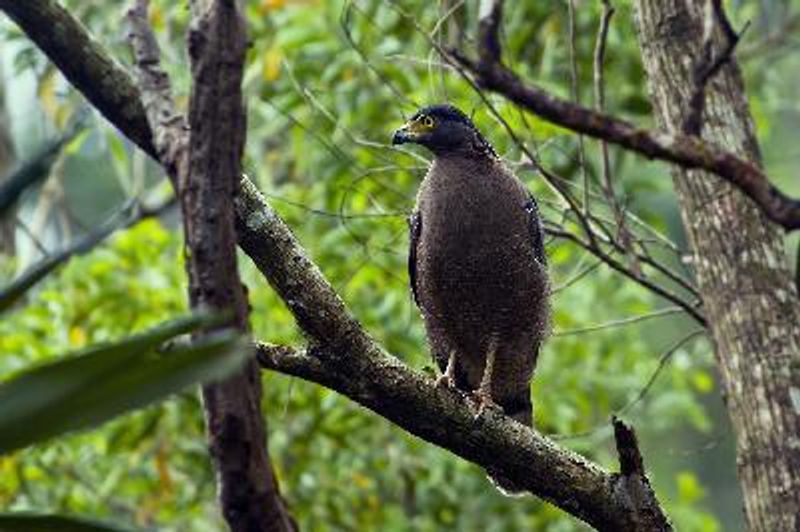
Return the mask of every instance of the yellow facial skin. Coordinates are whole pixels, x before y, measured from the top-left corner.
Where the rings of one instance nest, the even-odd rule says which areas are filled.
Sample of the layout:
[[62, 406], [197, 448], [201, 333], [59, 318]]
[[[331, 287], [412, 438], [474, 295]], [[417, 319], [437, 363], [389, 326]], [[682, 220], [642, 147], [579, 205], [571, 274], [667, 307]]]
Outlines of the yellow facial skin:
[[430, 132], [435, 128], [435, 120], [430, 116], [424, 114], [410, 120], [403, 126], [396, 131], [393, 138], [393, 144], [402, 144], [408, 142], [412, 142], [420, 136]]
[[426, 133], [432, 130], [435, 125], [434, 119], [431, 117], [426, 115], [422, 115], [414, 119], [408, 121], [403, 128], [409, 135], [418, 135]]

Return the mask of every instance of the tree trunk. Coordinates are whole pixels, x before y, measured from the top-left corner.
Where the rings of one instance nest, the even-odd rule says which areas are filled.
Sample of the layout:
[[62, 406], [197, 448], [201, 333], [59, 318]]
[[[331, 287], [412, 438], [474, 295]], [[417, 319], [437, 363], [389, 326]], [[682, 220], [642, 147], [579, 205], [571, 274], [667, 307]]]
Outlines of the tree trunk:
[[[160, 51], [148, 20], [148, 0], [138, 0], [127, 12], [128, 34], [141, 89], [141, 102], [153, 133], [151, 137], [160, 162], [170, 177], [180, 201], [186, 242], [186, 268], [189, 280], [189, 299], [193, 311], [230, 312], [230, 325], [249, 335], [247, 298], [237, 270], [234, 200], [241, 174], [241, 159], [246, 137], [245, 116], [241, 86], [247, 42], [246, 25], [238, 3], [224, 0], [196, 0], [191, 3], [192, 19], [189, 30], [188, 47], [192, 76], [188, 121], [176, 111], [168, 77], [159, 67]], [[231, 532], [293, 532], [296, 528], [280, 493], [267, 448], [265, 420], [260, 407], [262, 394], [259, 369], [254, 359], [250, 359], [238, 374], [202, 387], [211, 455], [216, 473], [222, 513]]]
[[[738, 470], [744, 498], [746, 517], [750, 530], [768, 532], [800, 530], [800, 358], [800, 316], [798, 298], [785, 257], [783, 231], [774, 226], [749, 199], [714, 175], [673, 167], [672, 175], [692, 255], [692, 262], [714, 342], [725, 402], [736, 433]], [[636, 0], [636, 12], [639, 40], [658, 126], [671, 132], [680, 132], [692, 91], [693, 67], [702, 50], [704, 3], [696, 0]], [[760, 165], [761, 159], [738, 65], [732, 61], [707, 85], [703, 137]]]
[[[186, 260], [192, 309], [234, 310], [234, 324], [248, 335], [248, 304], [237, 269], [233, 198], [238, 185], [246, 133], [241, 84], [247, 41], [245, 22], [236, 4], [217, 0], [196, 1], [192, 5], [193, 17], [188, 39], [193, 81], [188, 114], [190, 136], [188, 173], [179, 189], [188, 255]], [[211, 454], [217, 474], [222, 512], [232, 532], [287, 532], [295, 529], [279, 491], [267, 448], [266, 429], [261, 407], [261, 386], [259, 370], [254, 360], [249, 360], [241, 373], [222, 381], [207, 384], [202, 388]]]
[[[0, 180], [7, 178], [9, 170], [12, 168], [15, 157], [13, 144], [10, 131], [10, 122], [6, 107], [6, 85], [2, 70], [0, 71]], [[12, 207], [4, 214], [0, 214], [0, 255], [14, 256], [15, 252], [16, 207]]]

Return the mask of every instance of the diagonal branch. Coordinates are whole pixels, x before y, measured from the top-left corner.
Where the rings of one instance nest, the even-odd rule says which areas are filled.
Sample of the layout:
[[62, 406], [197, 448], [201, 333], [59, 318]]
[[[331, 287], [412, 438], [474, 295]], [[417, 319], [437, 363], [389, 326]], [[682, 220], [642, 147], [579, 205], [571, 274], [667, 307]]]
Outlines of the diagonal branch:
[[[341, 393], [413, 434], [483, 467], [501, 472], [519, 485], [601, 530], [622, 532], [631, 530], [652, 531], [672, 530], [659, 507], [642, 468], [642, 460], [631, 429], [615, 420], [623, 437], [618, 439], [621, 473], [610, 473], [575, 453], [559, 446], [551, 440], [498, 413], [482, 414], [478, 419], [462, 391], [437, 387], [431, 379], [410, 369], [372, 343], [359, 351], [336, 351], [318, 347], [302, 349], [259, 343], [257, 358], [263, 367], [315, 382]], [[633, 468], [631, 457], [639, 457]]]
[[449, 50], [453, 59], [470, 72], [480, 86], [503, 95], [509, 100], [544, 119], [577, 132], [613, 143], [651, 159], [657, 159], [677, 164], [685, 168], [706, 170], [733, 184], [758, 205], [770, 220], [790, 230], [800, 229], [800, 200], [785, 195], [773, 185], [758, 166], [695, 136], [649, 130], [637, 127], [631, 123], [557, 97], [534, 85], [526, 82], [502, 63], [497, 35], [502, 7], [502, 0], [494, 0], [492, 11], [480, 21], [478, 40], [478, 60], [470, 58], [458, 50]]
[[259, 361], [266, 367], [322, 384], [347, 396], [418, 436], [493, 471], [499, 471], [532, 492], [602, 530], [638, 530], [632, 523], [642, 512], [663, 514], [655, 498], [640, 501], [642, 506], [626, 507], [630, 499], [616, 498], [614, 478], [590, 462], [502, 415], [474, 420], [475, 413], [460, 392], [436, 388], [432, 379], [413, 371], [385, 352], [350, 315], [343, 303], [291, 233], [249, 182], [243, 182], [243, 191], [238, 200], [240, 242], [244, 248], [259, 251], [251, 257], [289, 307], [314, 344], [306, 350], [265, 346], [259, 347]]
[[8, 285], [0, 287], [0, 314], [8, 309], [32, 287], [75, 255], [87, 253], [120, 228], [126, 228], [148, 217], [158, 216], [175, 204], [173, 197], [153, 207], [141, 205], [137, 200], [131, 200], [109, 218], [85, 235], [52, 254], [48, 254], [42, 259], [28, 268]]

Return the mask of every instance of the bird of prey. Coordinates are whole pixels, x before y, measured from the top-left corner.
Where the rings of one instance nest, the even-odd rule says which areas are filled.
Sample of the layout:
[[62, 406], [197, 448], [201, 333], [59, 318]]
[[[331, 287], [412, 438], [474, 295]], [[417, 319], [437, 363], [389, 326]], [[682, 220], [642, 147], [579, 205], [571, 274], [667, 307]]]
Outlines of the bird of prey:
[[409, 220], [410, 230], [409, 275], [413, 296], [422, 313], [433, 356], [443, 374], [437, 382], [470, 392], [478, 403], [478, 416], [487, 408], [501, 408], [505, 414], [528, 426], [532, 426], [530, 383], [540, 347], [549, 330], [549, 287], [541, 221], [536, 202], [524, 185], [502, 162], [493, 148], [464, 113], [450, 105], [433, 105], [420, 110], [393, 134], [392, 144], [416, 143], [432, 151], [434, 158], [418, 192], [416, 207]]

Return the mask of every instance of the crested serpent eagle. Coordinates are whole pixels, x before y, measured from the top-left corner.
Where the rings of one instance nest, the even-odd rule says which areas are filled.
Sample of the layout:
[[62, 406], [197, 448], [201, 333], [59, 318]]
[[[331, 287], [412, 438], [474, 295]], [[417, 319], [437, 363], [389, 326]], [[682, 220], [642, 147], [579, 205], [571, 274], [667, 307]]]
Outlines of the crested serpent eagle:
[[[410, 230], [409, 274], [412, 293], [422, 313], [433, 357], [443, 373], [437, 382], [470, 392], [478, 404], [478, 416], [487, 407], [500, 407], [505, 414], [528, 426], [532, 426], [531, 381], [539, 350], [549, 330], [549, 287], [542, 225], [536, 202], [524, 185], [504, 164], [490, 144], [463, 112], [450, 105], [435, 105], [421, 109], [393, 134], [392, 144], [417, 143], [431, 151], [434, 158], [418, 192], [416, 206], [409, 220]], [[495, 478], [500, 487], [511, 488], [499, 479]]]

